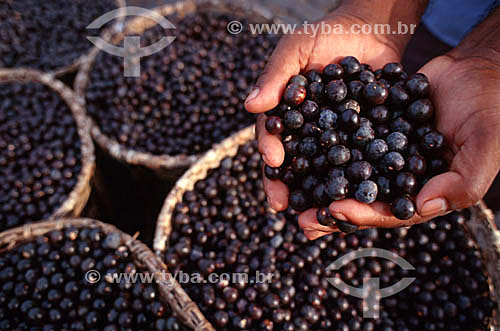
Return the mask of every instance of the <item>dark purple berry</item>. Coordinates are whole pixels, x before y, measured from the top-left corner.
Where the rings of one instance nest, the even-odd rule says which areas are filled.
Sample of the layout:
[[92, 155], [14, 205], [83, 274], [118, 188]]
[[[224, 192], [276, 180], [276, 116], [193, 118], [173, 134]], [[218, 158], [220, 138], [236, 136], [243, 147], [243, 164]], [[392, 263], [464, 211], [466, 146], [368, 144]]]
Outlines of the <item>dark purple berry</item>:
[[359, 148], [365, 147], [368, 144], [375, 139], [375, 133], [373, 129], [369, 126], [365, 125], [362, 125], [353, 135], [353, 145]]
[[359, 100], [362, 98], [364, 87], [365, 89], [365, 84], [358, 80], [353, 80], [348, 83], [348, 96], [353, 99]]
[[317, 103], [313, 101], [309, 100], [306, 100], [302, 103], [301, 108], [301, 112], [305, 119], [308, 120], [312, 120], [316, 118], [319, 114], [319, 108]]
[[328, 197], [332, 200], [339, 200], [343, 199], [347, 196], [349, 189], [349, 183], [346, 178], [342, 177], [330, 177], [327, 182], [325, 189], [325, 192]]
[[411, 195], [415, 194], [418, 186], [416, 177], [411, 173], [409, 172], [400, 172], [396, 177], [394, 183], [395, 189], [400, 193], [406, 193]]
[[352, 149], [350, 150], [351, 154], [351, 162], [360, 161], [362, 161], [364, 158], [363, 153], [358, 149]]
[[323, 100], [324, 94], [324, 85], [321, 83], [317, 82], [313, 82], [307, 86], [307, 97], [313, 101], [317, 102], [321, 102]]
[[389, 151], [387, 143], [384, 140], [380, 139], [376, 139], [369, 143], [366, 149], [367, 158], [373, 161], [377, 161], [379, 160]]
[[317, 126], [315, 122], [306, 122], [300, 131], [300, 135], [303, 136], [307, 136], [318, 137], [322, 134], [323, 130]]
[[303, 174], [309, 171], [310, 167], [310, 163], [309, 159], [303, 156], [296, 156], [298, 157], [294, 157], [291, 163], [291, 166], [294, 173], [299, 174]]
[[381, 125], [377, 125], [374, 127], [375, 135], [376, 137], [381, 138], [385, 138], [390, 132], [390, 130], [388, 126], [383, 124], [379, 124]]
[[334, 127], [337, 121], [338, 116], [335, 112], [329, 109], [324, 109], [320, 111], [318, 123], [319, 127], [325, 130], [326, 130], [330, 129]]
[[373, 107], [370, 111], [370, 118], [374, 123], [381, 124], [387, 122], [389, 119], [389, 111], [387, 107], [383, 105]]
[[359, 113], [361, 112], [361, 108], [359, 104], [356, 100], [350, 99], [346, 99], [340, 104], [336, 107], [336, 111], [339, 113], [341, 113], [348, 109], [350, 109], [354, 110]]
[[395, 217], [401, 220], [405, 220], [409, 219], [414, 216], [416, 211], [415, 206], [413, 202], [410, 198], [409, 198], [405, 196], [397, 198], [392, 202], [391, 206], [391, 210]]
[[342, 66], [338, 64], [328, 64], [323, 70], [323, 77], [326, 82], [328, 82], [332, 80], [338, 80], [343, 78], [343, 76], [344, 70]]
[[429, 133], [435, 130], [433, 125], [430, 123], [423, 123], [422, 125], [418, 127], [415, 131], [417, 137], [422, 138], [428, 133]]
[[398, 117], [390, 123], [390, 127], [392, 131], [400, 132], [408, 136], [412, 133], [413, 129], [412, 125], [407, 121], [401, 117]]
[[326, 185], [324, 184], [319, 184], [314, 188], [313, 193], [313, 198], [314, 202], [318, 205], [327, 205], [330, 200], [327, 195], [326, 190]]
[[316, 82], [322, 83], [322, 77], [320, 72], [316, 70], [311, 70], [307, 72], [306, 72], [305, 76], [307, 79], [309, 83]]
[[358, 113], [354, 110], [350, 109], [348, 109], [341, 113], [341, 114], [338, 120], [340, 126], [342, 130], [347, 131], [353, 131], [359, 128], [360, 126], [360, 117]]
[[299, 144], [299, 152], [303, 155], [309, 158], [315, 156], [318, 151], [319, 147], [319, 143], [317, 138], [313, 137], [305, 137]]
[[390, 201], [393, 197], [392, 181], [389, 177], [381, 176], [380, 176], [376, 179], [376, 183], [378, 188], [378, 199], [382, 201]]
[[327, 158], [325, 154], [320, 154], [319, 156], [315, 157], [312, 161], [312, 165], [315, 171], [322, 173], [328, 170], [329, 165], [328, 162]]
[[304, 123], [304, 118], [302, 114], [298, 111], [294, 110], [289, 110], [291, 111], [286, 112], [284, 116], [284, 123], [287, 129], [297, 129], [301, 127]]
[[359, 185], [355, 193], [355, 198], [359, 201], [365, 203], [371, 204], [372, 203], [376, 200], [378, 192], [378, 188], [376, 183], [370, 180], [363, 180]]
[[357, 74], [361, 71], [361, 65], [360, 63], [355, 57], [351, 56], [345, 56], [340, 62], [340, 64], [343, 68], [345, 76], [350, 77], [351, 77]]
[[323, 225], [324, 226], [331, 226], [335, 225], [335, 220], [327, 207], [323, 207], [325, 208], [319, 208], [317, 211], [316, 216], [319, 224]]
[[307, 175], [302, 182], [302, 188], [305, 192], [309, 192], [313, 190], [319, 183], [319, 182], [318, 178], [313, 175]]
[[389, 95], [388, 100], [389, 104], [397, 109], [400, 109], [406, 106], [410, 100], [410, 97], [404, 88], [397, 86], [393, 86], [389, 88]]
[[279, 179], [280, 178], [281, 170], [279, 167], [274, 168], [267, 165], [265, 165], [264, 168], [264, 173], [267, 178], [273, 180]]
[[281, 181], [285, 183], [286, 185], [291, 186], [296, 184], [297, 176], [295, 175], [295, 171], [290, 168], [289, 168], [282, 171], [281, 176]]
[[366, 161], [355, 161], [350, 164], [347, 169], [347, 178], [352, 181], [355, 182], [360, 182], [366, 180], [371, 177], [372, 171], [372, 167], [370, 163]]
[[437, 151], [441, 150], [445, 143], [445, 139], [443, 135], [440, 133], [436, 131], [432, 131], [432, 132], [426, 134], [423, 138], [421, 142], [421, 146], [423, 150], [427, 153], [437, 152]]
[[424, 98], [428, 96], [430, 87], [429, 82], [426, 76], [422, 74], [418, 73], [419, 74], [412, 75], [408, 80], [406, 83], [406, 87], [410, 94], [413, 98]]
[[446, 172], [448, 168], [448, 163], [445, 159], [439, 158], [431, 158], [429, 162], [428, 161], [428, 166], [429, 172], [433, 175], [437, 175]]
[[297, 139], [293, 138], [289, 139], [284, 142], [284, 146], [285, 152], [287, 156], [296, 156], [298, 153], [298, 148], [299, 142]]
[[380, 83], [378, 82], [374, 82], [366, 85], [363, 90], [363, 97], [366, 102], [371, 105], [379, 105], [384, 103], [387, 98], [389, 93], [388, 92], [387, 88]]
[[384, 172], [388, 173], [392, 173], [400, 171], [404, 167], [405, 163], [403, 156], [400, 153], [396, 152], [389, 152], [383, 157], [380, 165], [380, 169]]
[[402, 153], [403, 152], [407, 149], [408, 145], [408, 138], [403, 134], [399, 132], [393, 132], [386, 137], [385, 141], [387, 142], [388, 150], [391, 151]]
[[404, 71], [403, 66], [399, 63], [386, 63], [382, 69], [382, 73], [383, 77], [392, 81], [399, 80]]
[[365, 71], [361, 71], [359, 75], [359, 79], [362, 83], [366, 84], [374, 82], [376, 79], [375, 80], [375, 76], [371, 71], [363, 70]]
[[331, 147], [328, 152], [328, 160], [332, 165], [337, 166], [342, 165], [346, 163], [350, 160], [351, 155], [349, 150], [346, 146], [342, 145], [337, 145], [332, 147]]
[[421, 123], [422, 122], [426, 122], [432, 119], [434, 112], [434, 107], [429, 99], [419, 99], [410, 104], [407, 110], [407, 115], [410, 121]]
[[307, 78], [304, 76], [299, 74], [291, 77], [288, 83], [288, 85], [296, 84], [297, 85], [305, 87], [307, 86], [308, 82]]
[[267, 118], [265, 124], [266, 129], [269, 133], [274, 135], [279, 134], [283, 132], [285, 128], [281, 118], [274, 116]]
[[331, 129], [324, 131], [320, 138], [320, 143], [323, 148], [328, 149], [331, 147], [340, 143], [340, 138], [338, 134], [335, 130]]
[[341, 80], [333, 80], [328, 83], [325, 88], [325, 94], [329, 101], [332, 102], [340, 102], [346, 98], [347, 94], [347, 87], [343, 81]]
[[343, 167], [332, 167], [328, 172], [328, 176], [329, 178], [338, 177], [346, 177], [344, 169], [346, 169]]
[[424, 175], [427, 169], [427, 164], [425, 158], [419, 155], [413, 155], [407, 159], [407, 167], [410, 172], [418, 176]]
[[301, 104], [304, 100], [306, 97], [306, 91], [305, 87], [297, 84], [292, 84], [287, 86], [284, 92], [283, 97], [284, 102], [291, 106], [297, 106]]

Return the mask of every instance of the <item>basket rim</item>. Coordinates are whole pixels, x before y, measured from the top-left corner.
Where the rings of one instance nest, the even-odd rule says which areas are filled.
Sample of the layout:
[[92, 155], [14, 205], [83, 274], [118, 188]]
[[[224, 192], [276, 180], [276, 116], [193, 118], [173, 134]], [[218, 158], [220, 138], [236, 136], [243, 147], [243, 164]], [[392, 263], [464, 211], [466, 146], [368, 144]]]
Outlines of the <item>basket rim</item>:
[[63, 83], [50, 74], [31, 69], [0, 69], [0, 82], [8, 83], [11, 82], [19, 82], [23, 83], [34, 82], [41, 84], [56, 92], [59, 96], [66, 104], [71, 112], [76, 124], [78, 135], [81, 142], [80, 152], [82, 166], [76, 184], [63, 203], [52, 212], [49, 218], [71, 215], [76, 216], [80, 214], [88, 200], [91, 189], [91, 182], [96, 166], [95, 161], [94, 146], [90, 135], [89, 124], [87, 119], [84, 114], [84, 110], [78, 101], [76, 96], [72, 90]]
[[156, 282], [163, 302], [169, 305], [173, 314], [181, 320], [184, 325], [194, 330], [212, 331], [214, 329], [199, 310], [197, 306], [182, 288], [182, 287], [171, 274], [163, 261], [148, 247], [134, 236], [132, 236], [122, 231], [113, 225], [89, 218], [60, 218], [27, 224], [0, 233], [0, 254], [12, 249], [19, 244], [32, 240], [37, 237], [44, 235], [53, 230], [61, 230], [69, 227], [84, 228], [98, 228], [106, 234], [114, 233], [118, 233], [123, 244], [130, 250], [133, 260], [147, 271], [155, 275], [162, 276], [166, 275], [168, 280]]
[[[182, 198], [185, 192], [193, 189], [196, 182], [206, 177], [208, 171], [219, 167], [221, 162], [224, 158], [236, 155], [238, 149], [242, 144], [255, 138], [255, 131], [253, 125], [234, 134], [215, 146], [187, 170], [167, 195], [157, 220], [154, 238], [153, 248], [158, 257], [165, 253], [172, 227], [172, 217], [176, 205]], [[471, 215], [469, 222], [464, 223], [465, 230], [472, 238], [481, 255], [486, 276], [487, 274], [490, 293], [495, 299], [497, 306], [490, 322], [490, 329], [494, 330], [500, 326], [500, 232], [497, 228], [493, 214], [482, 200], [475, 205], [469, 208]]]
[[[164, 169], [168, 170], [176, 168], [187, 167], [194, 163], [208, 151], [190, 155], [186, 154], [170, 155], [157, 155], [147, 152], [143, 152], [126, 146], [120, 143], [115, 139], [104, 134], [94, 119], [86, 112], [91, 124], [91, 132], [92, 136], [98, 145], [115, 159], [132, 165], [143, 166], [152, 169]], [[219, 0], [179, 0], [175, 2], [157, 7], [151, 10], [163, 16], [170, 15], [176, 13], [182, 16], [195, 12], [200, 9], [214, 9], [221, 12], [232, 12], [231, 9], [245, 10], [249, 18], [253, 15], [269, 21], [278, 21], [279, 19], [273, 16], [271, 12], [260, 5], [247, 2], [239, 1], [229, 3]], [[98, 55], [102, 52], [100, 49], [94, 48], [83, 61], [75, 79], [74, 86], [74, 90], [83, 106], [86, 107], [86, 90], [90, 80], [90, 74]], [[144, 17], [137, 17], [127, 22], [121, 34], [115, 35], [112, 41], [116, 43], [122, 40], [126, 33], [136, 33], [140, 34], [156, 25]], [[224, 4], [224, 8], [219, 7]]]
[[[165, 246], [172, 228], [171, 224], [173, 211], [177, 202], [181, 199], [184, 192], [193, 188], [196, 181], [205, 177], [209, 170], [218, 167], [223, 159], [227, 157], [236, 155], [238, 149], [240, 145], [255, 138], [255, 125], [251, 125], [235, 133], [221, 142], [215, 145], [190, 167], [177, 181], [165, 199], [157, 219], [156, 227], [154, 237], [153, 248], [156, 253], [160, 254], [165, 251]], [[224, 153], [220, 153], [217, 151], [224, 151]]]
[[[56, 77], [60, 77], [66, 74], [78, 71], [78, 70], [85, 61], [88, 55], [96, 46], [92, 46], [80, 55], [71, 63], [49, 71], [43, 71]], [[123, 17], [119, 17], [115, 23], [110, 27], [106, 29], [101, 33], [101, 37], [105, 40], [109, 40], [115, 31], [119, 30], [119, 26], [123, 23]], [[116, 9], [123, 11], [123, 8], [126, 7], [126, 0], [114, 0], [116, 5]], [[11, 69], [41, 70], [29, 67], [17, 67]]]

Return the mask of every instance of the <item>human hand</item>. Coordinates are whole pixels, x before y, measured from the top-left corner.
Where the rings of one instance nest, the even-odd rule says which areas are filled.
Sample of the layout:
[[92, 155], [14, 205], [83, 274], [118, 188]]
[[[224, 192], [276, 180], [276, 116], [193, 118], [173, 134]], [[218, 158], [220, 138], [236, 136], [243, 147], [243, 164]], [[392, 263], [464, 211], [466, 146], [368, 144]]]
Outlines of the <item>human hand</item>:
[[[300, 72], [315, 69], [321, 69], [328, 64], [338, 62], [340, 58], [351, 54], [364, 63], [368, 63], [374, 67], [380, 67], [388, 61], [399, 62], [406, 43], [389, 35], [355, 34], [336, 34], [324, 35], [318, 34], [314, 38], [309, 35], [297, 33], [283, 37], [269, 61], [267, 66], [256, 85], [258, 89], [253, 91], [249, 96], [245, 105], [248, 111], [256, 113], [261, 113], [271, 109], [279, 103], [283, 91], [290, 77]], [[279, 136], [273, 136], [264, 129], [266, 116], [263, 114], [258, 117], [256, 128], [260, 151], [266, 164], [275, 167], [280, 166], [284, 159], [284, 149]], [[270, 205], [276, 210], [285, 210], [288, 204], [288, 189], [285, 184], [279, 181], [272, 181], [264, 177], [264, 185]], [[343, 26], [343, 31], [348, 31], [353, 24], [367, 24], [366, 20], [346, 14], [346, 10], [339, 10], [325, 19], [325, 23], [335, 26], [339, 24]]]
[[[422, 188], [416, 198], [417, 214], [409, 220], [403, 221], [393, 217], [388, 204], [377, 202], [369, 205], [350, 199], [335, 202], [330, 205], [330, 211], [335, 218], [352, 223], [362, 228], [373, 227], [394, 227], [420, 223], [453, 210], [471, 206], [483, 197], [500, 168], [500, 96], [499, 92], [500, 80], [500, 65], [482, 56], [465, 56], [459, 52], [451, 52], [450, 54], [433, 59], [420, 70], [430, 79], [431, 89], [430, 93], [436, 109], [436, 128], [446, 137], [450, 150], [449, 161], [451, 161], [449, 171], [430, 179]], [[316, 209], [311, 209], [300, 215], [299, 222], [309, 239], [315, 239], [335, 230], [321, 225], [316, 221]]]
[[[329, 63], [338, 62], [340, 58], [349, 55], [355, 56], [361, 61], [376, 66], [380, 66], [389, 60], [396, 62], [400, 60], [403, 48], [388, 37], [377, 35], [359, 35], [339, 34], [323, 35], [319, 34], [314, 37], [297, 33], [283, 37], [276, 48], [263, 73], [256, 84], [256, 89], [249, 96], [245, 104], [248, 111], [256, 113], [261, 113], [271, 109], [279, 103], [283, 91], [290, 77], [304, 70], [321, 69]], [[259, 142], [259, 148], [265, 162], [272, 167], [280, 166], [284, 158], [284, 149], [279, 136], [274, 136], [268, 133], [264, 128], [266, 116], [262, 113], [257, 120], [257, 135]], [[277, 210], [283, 210], [287, 207], [288, 193], [285, 185], [278, 181], [272, 181], [265, 179], [264, 182], [267, 194], [272, 207]], [[333, 26], [340, 23], [344, 28], [347, 32], [352, 24], [365, 24], [358, 18], [350, 17], [340, 12], [335, 14], [324, 21]]]

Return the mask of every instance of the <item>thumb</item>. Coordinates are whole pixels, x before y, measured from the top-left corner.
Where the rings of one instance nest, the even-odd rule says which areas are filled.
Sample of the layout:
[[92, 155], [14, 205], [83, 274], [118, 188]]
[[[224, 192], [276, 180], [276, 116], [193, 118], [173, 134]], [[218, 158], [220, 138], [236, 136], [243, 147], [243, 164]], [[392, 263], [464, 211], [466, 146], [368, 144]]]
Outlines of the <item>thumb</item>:
[[304, 44], [301, 43], [299, 38], [295, 35], [287, 35], [281, 39], [276, 48], [273, 52], [265, 68], [259, 78], [255, 86], [248, 96], [245, 102], [245, 107], [249, 112], [256, 113], [261, 113], [270, 110], [279, 104], [283, 92], [290, 77], [299, 73], [301, 69], [307, 63], [307, 59], [301, 57], [307, 57], [308, 53], [301, 50]]

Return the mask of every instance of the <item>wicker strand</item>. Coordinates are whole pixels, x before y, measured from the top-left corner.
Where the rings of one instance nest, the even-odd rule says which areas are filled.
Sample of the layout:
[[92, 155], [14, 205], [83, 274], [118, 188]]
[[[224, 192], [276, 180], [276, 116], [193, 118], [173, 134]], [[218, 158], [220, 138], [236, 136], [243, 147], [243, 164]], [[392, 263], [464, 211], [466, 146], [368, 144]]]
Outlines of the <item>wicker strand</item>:
[[[37, 237], [44, 235], [53, 230], [59, 230], [70, 227], [83, 228], [98, 228], [106, 234], [117, 233], [120, 235], [121, 241], [130, 251], [135, 262], [140, 266], [145, 268], [148, 272], [153, 273], [160, 292], [160, 296], [172, 309], [174, 315], [178, 317], [188, 326], [194, 330], [214, 331], [214, 329], [201, 313], [198, 308], [192, 301], [172, 275], [168, 272], [167, 268], [160, 258], [153, 253], [146, 245], [129, 235], [121, 231], [114, 226], [96, 220], [83, 218], [75, 219], [66, 219], [62, 219], [52, 220], [34, 223], [11, 229], [4, 232], [0, 233], [0, 254], [11, 249], [24, 242], [30, 241]], [[161, 277], [165, 276], [165, 282]]]
[[[104, 134], [94, 120], [90, 119], [91, 127], [91, 134], [98, 145], [111, 156], [115, 159], [129, 164], [143, 166], [153, 170], [159, 174], [177, 178], [179, 176], [173, 171], [186, 169], [204, 155], [204, 153], [193, 155], [157, 155], [133, 150], [121, 144], [115, 139]], [[199, 10], [208, 10], [225, 13], [240, 14], [242, 16], [251, 17], [256, 20], [279, 22], [278, 18], [274, 18], [271, 12], [263, 7], [253, 2], [239, 0], [235, 1], [205, 0], [187, 0], [161, 6], [152, 11], [164, 16], [177, 14], [181, 17]], [[93, 49], [83, 62], [75, 80], [74, 87], [82, 106], [85, 106], [86, 89], [89, 83], [91, 71], [100, 52], [98, 49]], [[137, 17], [127, 22], [122, 34], [115, 35], [112, 40], [112, 44], [118, 44], [126, 34], [140, 35], [157, 23], [146, 17]]]
[[[172, 229], [172, 217], [176, 204], [182, 200], [185, 192], [193, 189], [196, 182], [205, 178], [209, 170], [217, 168], [224, 158], [236, 155], [238, 148], [245, 143], [255, 138], [254, 127], [250, 126], [233, 135], [214, 147], [199, 160], [180, 178], [165, 200], [158, 218], [153, 247], [158, 256], [164, 255]], [[500, 309], [500, 232], [496, 227], [493, 214], [482, 201], [470, 208], [471, 216], [470, 220], [465, 223], [465, 227], [479, 248], [485, 267], [492, 296], [498, 306], [490, 322], [490, 330], [500, 330], [500, 317], [498, 313]]]
[[66, 86], [52, 75], [33, 70], [25, 69], [0, 69], [0, 82], [35, 82], [40, 83], [48, 87], [57, 93], [63, 100], [71, 111], [76, 123], [78, 135], [81, 142], [82, 168], [78, 176], [77, 183], [68, 197], [52, 214], [49, 218], [79, 216], [85, 206], [91, 191], [91, 184], [90, 182], [95, 170], [95, 163], [94, 146], [90, 134], [90, 123], [85, 115], [85, 111], [78, 101], [77, 97], [71, 89]]

